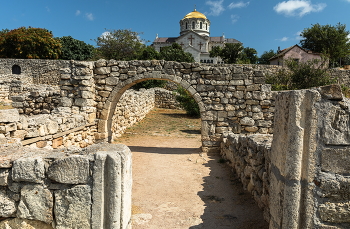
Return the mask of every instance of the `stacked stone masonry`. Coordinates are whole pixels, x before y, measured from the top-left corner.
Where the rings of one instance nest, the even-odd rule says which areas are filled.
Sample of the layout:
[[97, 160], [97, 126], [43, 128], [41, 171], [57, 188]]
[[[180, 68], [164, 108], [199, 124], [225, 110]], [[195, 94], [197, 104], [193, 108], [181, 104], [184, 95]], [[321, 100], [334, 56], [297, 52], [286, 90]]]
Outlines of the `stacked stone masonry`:
[[62, 151], [56, 151], [30, 150], [22, 148], [9, 148], [6, 153], [1, 152], [2, 158], [0, 162], [0, 218], [9, 218], [0, 222], [0, 228], [22, 228], [26, 224], [30, 225], [34, 224], [37, 226], [29, 228], [52, 228], [63, 229], [80, 228], [85, 229], [96, 228], [116, 228], [125, 229], [130, 227], [131, 211], [131, 154], [129, 149], [123, 145], [100, 144], [83, 150], [78, 148]]
[[221, 145], [221, 156], [228, 161], [228, 164], [232, 167], [234, 172], [243, 184], [243, 188], [253, 195], [254, 200], [263, 211], [265, 219], [268, 223], [270, 219], [269, 198], [269, 188], [270, 160], [272, 135], [266, 134], [241, 135], [230, 133], [224, 133]]
[[[171, 81], [185, 88], [194, 98], [200, 107], [202, 123], [202, 141], [203, 149], [218, 149], [220, 145], [224, 156], [235, 170], [246, 189], [250, 191], [260, 207], [264, 210], [265, 219], [269, 220], [271, 228], [350, 228], [349, 193], [349, 131], [350, 103], [342, 96], [340, 87], [335, 85], [312, 90], [293, 91], [277, 93], [271, 92], [270, 86], [265, 84], [265, 76], [276, 72], [279, 68], [275, 66], [247, 65], [202, 65], [198, 63], [182, 63], [162, 61], [113, 61], [100, 60], [95, 62], [70, 61], [59, 67], [59, 94], [54, 90], [50, 93], [35, 97], [37, 91], [26, 84], [18, 81], [35, 82], [34, 77], [18, 76], [12, 80], [14, 87], [6, 87], [6, 81], [2, 85], [4, 98], [8, 94], [15, 97], [15, 102], [23, 104], [23, 110], [19, 107], [10, 114], [3, 114], [1, 118], [1, 147], [12, 143], [19, 144], [9, 137], [23, 138], [23, 134], [33, 136], [21, 142], [29, 145], [34, 138], [36, 146], [56, 146], [66, 142], [70, 145], [82, 147], [94, 142], [109, 140], [118, 135], [115, 131], [132, 122], [118, 116], [124, 114], [133, 120], [137, 120], [156, 104], [159, 90], [134, 92], [128, 89], [136, 83], [150, 79], [158, 79]], [[40, 109], [47, 98], [52, 98], [51, 107], [37, 115], [33, 109], [26, 118], [26, 104], [40, 104]], [[130, 111], [142, 110], [131, 106], [130, 99], [137, 101], [132, 103], [147, 107], [140, 115], [130, 115]], [[2, 177], [14, 172], [2, 172]], [[8, 60], [7, 68], [15, 63]], [[20, 197], [16, 195], [17, 201], [19, 206]], [[270, 144], [272, 132], [274, 138]], [[44, 96], [40, 101], [35, 99]], [[3, 70], [3, 74], [10, 74]]]

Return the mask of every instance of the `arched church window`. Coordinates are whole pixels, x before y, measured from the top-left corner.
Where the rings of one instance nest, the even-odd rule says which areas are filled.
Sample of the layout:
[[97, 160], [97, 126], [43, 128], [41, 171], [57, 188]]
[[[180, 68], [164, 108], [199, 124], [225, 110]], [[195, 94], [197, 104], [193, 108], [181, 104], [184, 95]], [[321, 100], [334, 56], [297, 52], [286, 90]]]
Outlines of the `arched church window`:
[[188, 29], [188, 23], [186, 21], [186, 29]]
[[205, 26], [206, 24], [206, 30], [208, 30], [208, 26], [206, 22]]
[[202, 22], [200, 22], [200, 29], [202, 29]]
[[13, 65], [12, 68], [12, 74], [21, 74], [21, 70], [20, 66], [16, 65]]
[[192, 22], [192, 29], [195, 29], [195, 22]]

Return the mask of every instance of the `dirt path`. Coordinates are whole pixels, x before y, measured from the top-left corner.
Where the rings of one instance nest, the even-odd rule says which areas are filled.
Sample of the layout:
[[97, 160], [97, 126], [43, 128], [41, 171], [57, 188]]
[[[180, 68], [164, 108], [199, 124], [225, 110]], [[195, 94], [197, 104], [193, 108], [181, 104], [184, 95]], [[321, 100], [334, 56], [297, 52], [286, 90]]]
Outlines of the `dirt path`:
[[246, 228], [252, 229], [259, 228], [268, 228], [268, 224], [263, 219], [262, 214], [248, 193], [244, 191], [241, 186], [225, 163], [221, 163], [219, 155], [210, 155], [202, 154], [200, 150], [201, 143], [200, 138], [200, 119], [187, 119], [182, 111], [159, 109], [153, 111], [140, 123], [127, 131], [125, 135], [117, 141], [130, 147], [133, 154], [133, 229], [181, 228], [203, 229]]

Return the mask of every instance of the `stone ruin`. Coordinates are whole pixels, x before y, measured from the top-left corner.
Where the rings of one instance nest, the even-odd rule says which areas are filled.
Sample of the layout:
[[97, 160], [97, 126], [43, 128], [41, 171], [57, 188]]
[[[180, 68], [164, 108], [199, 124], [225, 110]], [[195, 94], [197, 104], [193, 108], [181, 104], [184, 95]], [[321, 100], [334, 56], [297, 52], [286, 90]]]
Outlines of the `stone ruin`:
[[[127, 127], [139, 121], [154, 107], [173, 108], [177, 106], [172, 92], [161, 89], [142, 90], [138, 91], [128, 90], [133, 84], [149, 79], [159, 79], [172, 81], [188, 90], [199, 105], [201, 111], [203, 151], [219, 151], [263, 211], [265, 219], [270, 223], [270, 228], [350, 228], [349, 142], [349, 101], [344, 97], [338, 84], [307, 90], [279, 92], [272, 92], [270, 86], [265, 83], [265, 76], [277, 71], [278, 67], [255, 65], [206, 65], [159, 61], [101, 61], [93, 62], [22, 60], [1, 59], [0, 64], [0, 94], [6, 104], [10, 100], [14, 109], [0, 110], [0, 218], [9, 218], [0, 222], [6, 228], [16, 225], [30, 225], [34, 228], [72, 228], [79, 223], [79, 228], [130, 228], [131, 178], [131, 154], [127, 147], [120, 145], [95, 144], [104, 141], [111, 141], [122, 134]], [[342, 71], [339, 82], [347, 82], [349, 71]], [[10, 72], [13, 65], [20, 66], [20, 74]], [[104, 180], [113, 180], [112, 185], [106, 184]]]

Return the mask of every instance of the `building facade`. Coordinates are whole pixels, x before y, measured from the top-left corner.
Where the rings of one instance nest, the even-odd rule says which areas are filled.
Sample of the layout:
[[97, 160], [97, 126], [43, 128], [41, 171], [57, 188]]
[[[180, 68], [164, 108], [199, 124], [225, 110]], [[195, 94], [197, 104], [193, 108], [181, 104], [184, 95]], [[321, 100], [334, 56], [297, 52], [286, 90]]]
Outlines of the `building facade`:
[[219, 37], [210, 37], [210, 28], [211, 24], [209, 19], [203, 14], [195, 10], [187, 14], [184, 18], [180, 20], [180, 37], [159, 37], [157, 35], [152, 45], [155, 50], [159, 52], [162, 47], [170, 46], [175, 42], [181, 45], [184, 51], [191, 53], [194, 58], [196, 62], [217, 64], [218, 63], [223, 63], [220, 57], [210, 57], [208, 52], [212, 50], [212, 47], [217, 46], [223, 47], [227, 43], [242, 43], [237, 40], [231, 38], [227, 38], [223, 35]]

